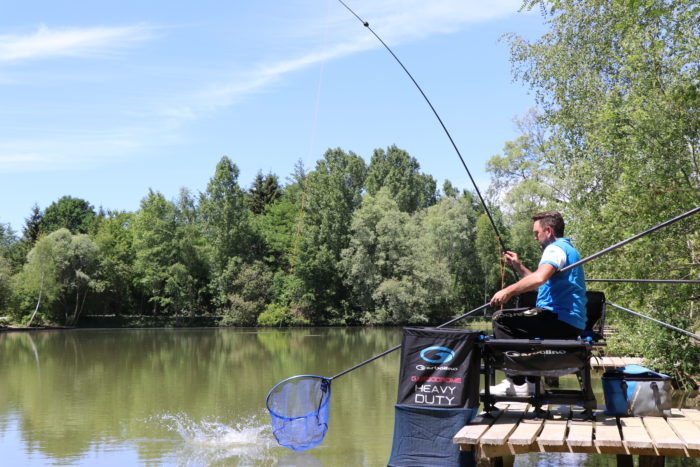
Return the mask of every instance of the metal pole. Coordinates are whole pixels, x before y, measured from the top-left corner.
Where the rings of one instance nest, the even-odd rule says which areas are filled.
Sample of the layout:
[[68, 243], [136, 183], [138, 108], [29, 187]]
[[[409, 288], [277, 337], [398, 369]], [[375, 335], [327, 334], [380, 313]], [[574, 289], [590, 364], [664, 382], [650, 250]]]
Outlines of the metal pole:
[[654, 322], [668, 328], [700, 341], [700, 336], [698, 335], [663, 322], [658, 320], [628, 309], [610, 302], [607, 302], [607, 305], [609, 305], [639, 317], [641, 317]]
[[[368, 359], [329, 378], [331, 380], [335, 379], [356, 369], [396, 350], [401, 348], [401, 344], [398, 345]], [[489, 306], [489, 303], [485, 303], [485, 304], [462, 315], [446, 322], [436, 327], [437, 328], [442, 328], [462, 319], [467, 316], [485, 308]]]
[[559, 273], [563, 272], [583, 264], [611, 251], [649, 234], [653, 232], [694, 214], [700, 211], [700, 206], [689, 211], [674, 218], [657, 225], [640, 233], [618, 243], [602, 250], [592, 255], [578, 261], [568, 266], [561, 269]]
[[648, 279], [586, 279], [586, 282], [600, 282], [623, 283], [642, 283], [665, 284], [700, 284], [700, 280], [670, 280]]

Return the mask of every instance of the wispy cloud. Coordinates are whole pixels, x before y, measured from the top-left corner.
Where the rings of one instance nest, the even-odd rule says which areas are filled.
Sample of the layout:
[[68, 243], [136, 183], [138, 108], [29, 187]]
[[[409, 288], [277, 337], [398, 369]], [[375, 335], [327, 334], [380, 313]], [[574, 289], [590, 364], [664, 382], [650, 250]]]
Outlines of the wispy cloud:
[[23, 35], [0, 35], [0, 62], [12, 62], [24, 60], [41, 59], [70, 56], [76, 57], [85, 56], [93, 56], [111, 52], [147, 39], [153, 36], [153, 29], [143, 24], [137, 25], [114, 27], [68, 28], [50, 28], [42, 24], [34, 33]]
[[[293, 57], [259, 64], [246, 73], [237, 73], [225, 82], [211, 83], [201, 90], [195, 92], [178, 103], [161, 109], [163, 115], [177, 119], [195, 119], [206, 113], [231, 106], [250, 95], [261, 92], [278, 82], [286, 75], [325, 62], [345, 57], [357, 53], [382, 47], [381, 43], [362, 27], [346, 9], [340, 6], [335, 12], [324, 20], [314, 18], [304, 25], [295, 27], [294, 35], [299, 31], [326, 36], [319, 25], [334, 32], [331, 38], [325, 37], [325, 44], [314, 50], [303, 50]], [[352, 8], [360, 16], [367, 21], [379, 36], [392, 47], [437, 34], [449, 34], [468, 26], [501, 18], [516, 13], [521, 5], [521, 0], [433, 0], [429, 2], [422, 0], [389, 0], [378, 2], [371, 0], [353, 2]]]

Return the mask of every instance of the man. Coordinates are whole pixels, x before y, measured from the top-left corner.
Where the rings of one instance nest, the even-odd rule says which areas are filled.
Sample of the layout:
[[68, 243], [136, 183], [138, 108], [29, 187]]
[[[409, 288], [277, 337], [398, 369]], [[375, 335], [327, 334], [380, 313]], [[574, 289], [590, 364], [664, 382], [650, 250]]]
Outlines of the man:
[[[558, 275], [560, 270], [580, 260], [580, 256], [568, 238], [564, 238], [564, 230], [565, 224], [561, 214], [555, 211], [546, 211], [533, 216], [533, 235], [544, 251], [537, 269], [533, 272], [522, 265], [517, 254], [508, 250], [504, 255], [506, 263], [515, 269], [521, 279], [494, 294], [490, 302], [491, 306], [502, 306], [513, 297], [525, 292], [538, 289], [536, 308], [520, 312], [505, 313], [498, 311], [493, 314], [493, 329], [495, 337], [500, 339], [537, 338], [574, 339], [580, 335], [586, 325], [586, 292], [583, 266], [578, 266]], [[526, 381], [524, 376], [513, 376], [490, 388], [493, 395], [527, 395], [534, 392], [534, 381]]]

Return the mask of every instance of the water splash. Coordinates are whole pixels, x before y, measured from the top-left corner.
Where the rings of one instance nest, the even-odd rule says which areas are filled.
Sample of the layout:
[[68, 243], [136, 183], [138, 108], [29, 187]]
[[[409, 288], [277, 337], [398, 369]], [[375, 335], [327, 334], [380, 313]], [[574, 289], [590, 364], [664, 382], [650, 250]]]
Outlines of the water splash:
[[231, 462], [236, 461], [235, 465], [270, 465], [277, 457], [270, 450], [278, 445], [272, 435], [268, 420], [260, 415], [249, 416], [232, 425], [228, 425], [217, 420], [207, 420], [195, 421], [185, 414], [180, 413], [173, 415], [167, 414], [156, 417], [156, 421], [169, 430], [178, 434], [185, 443], [174, 455], [178, 465], [208, 465], [225, 460]]

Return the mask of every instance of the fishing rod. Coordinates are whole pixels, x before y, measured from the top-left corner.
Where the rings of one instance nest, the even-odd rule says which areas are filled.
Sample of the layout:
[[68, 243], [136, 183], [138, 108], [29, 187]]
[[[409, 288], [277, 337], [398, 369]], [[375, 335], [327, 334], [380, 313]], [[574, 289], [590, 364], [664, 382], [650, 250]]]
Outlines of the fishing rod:
[[461, 162], [475, 190], [493, 229], [496, 234], [499, 246], [503, 251], [507, 251], [506, 247], [494, 220], [478, 187], [463, 157], [446, 126], [433, 105], [421, 87], [399, 58], [392, 50], [370, 26], [368, 22], [363, 19], [342, 0], [338, 0], [345, 8], [363, 24], [387, 50], [401, 67], [416, 87], [430, 108], [444, 131]]
[[700, 341], [700, 335], [698, 335], [671, 325], [650, 317], [623, 307], [610, 302], [606, 304], [627, 312], [634, 315], [651, 321], [675, 331]]

